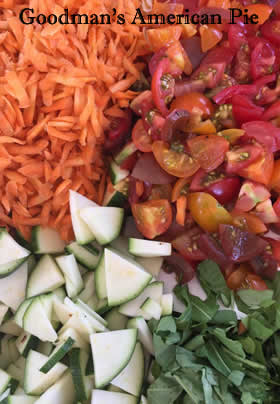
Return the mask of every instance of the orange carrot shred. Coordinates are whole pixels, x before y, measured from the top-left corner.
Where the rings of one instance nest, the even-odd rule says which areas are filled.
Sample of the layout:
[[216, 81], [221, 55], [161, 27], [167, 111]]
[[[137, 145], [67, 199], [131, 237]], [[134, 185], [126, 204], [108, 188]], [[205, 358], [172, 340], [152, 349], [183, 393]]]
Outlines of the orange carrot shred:
[[177, 211], [176, 216], [176, 222], [180, 225], [184, 226], [185, 225], [186, 213], [187, 203], [187, 199], [186, 195], [182, 195], [177, 199], [176, 204]]

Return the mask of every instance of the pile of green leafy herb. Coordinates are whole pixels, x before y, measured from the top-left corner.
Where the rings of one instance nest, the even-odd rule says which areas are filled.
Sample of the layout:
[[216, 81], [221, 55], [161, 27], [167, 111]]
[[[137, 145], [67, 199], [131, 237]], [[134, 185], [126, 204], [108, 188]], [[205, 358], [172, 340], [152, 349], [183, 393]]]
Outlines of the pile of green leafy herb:
[[[280, 274], [269, 285], [270, 289], [265, 291], [245, 290], [240, 290], [235, 297], [238, 308], [248, 315], [241, 320], [248, 330], [243, 335], [238, 335], [238, 327], [239, 323], [235, 310], [230, 309], [233, 297], [218, 266], [208, 259], [200, 264], [198, 270], [198, 277], [201, 284], [207, 293], [207, 300], [203, 301], [198, 297], [190, 295], [186, 286], [177, 286], [175, 290], [176, 295], [187, 305], [184, 314], [164, 317], [159, 321], [152, 320], [149, 324], [152, 331], [155, 350], [155, 360], [152, 365], [152, 374], [155, 381], [147, 388], [148, 404], [186, 404], [199, 403], [214, 404], [223, 403], [227, 404], [240, 403], [244, 404], [259, 403], [280, 403]], [[223, 303], [224, 310], [220, 307], [219, 302]]]

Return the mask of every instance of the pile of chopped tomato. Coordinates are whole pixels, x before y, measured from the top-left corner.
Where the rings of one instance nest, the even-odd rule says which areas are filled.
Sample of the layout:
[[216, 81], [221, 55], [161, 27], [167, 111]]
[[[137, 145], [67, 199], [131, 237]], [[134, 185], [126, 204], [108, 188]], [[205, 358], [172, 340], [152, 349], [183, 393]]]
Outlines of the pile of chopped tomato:
[[[131, 137], [139, 153], [130, 168], [131, 174], [130, 200], [132, 212], [139, 230], [146, 238], [170, 241], [174, 249], [174, 259], [179, 261], [184, 280], [189, 281], [195, 273], [197, 263], [209, 257], [221, 266], [229, 287], [235, 290], [246, 288], [262, 290], [267, 288], [265, 280], [274, 278], [280, 261], [280, 44], [280, 2], [272, 1], [199, 0], [195, 1], [183, 1], [184, 7], [210, 13], [212, 8], [217, 14], [217, 9], [225, 16], [227, 7], [237, 6], [259, 15], [259, 24], [245, 25], [241, 18], [235, 26], [224, 22], [221, 26], [178, 25], [147, 28], [146, 36], [153, 53], [149, 61], [150, 88], [138, 95], [131, 105], [136, 121]], [[183, 6], [178, 1], [172, 4], [155, 2], [155, 12], [168, 13], [182, 10]]]

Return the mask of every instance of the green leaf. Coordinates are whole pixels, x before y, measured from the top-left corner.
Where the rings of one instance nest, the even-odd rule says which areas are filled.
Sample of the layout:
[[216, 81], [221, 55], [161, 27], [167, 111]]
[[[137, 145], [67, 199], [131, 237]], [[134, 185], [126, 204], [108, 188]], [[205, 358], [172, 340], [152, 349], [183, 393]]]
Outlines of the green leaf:
[[222, 349], [219, 347], [220, 346], [212, 341], [209, 341], [206, 347], [208, 359], [214, 368], [219, 372], [225, 376], [228, 377], [232, 370], [225, 359], [225, 354], [224, 356]]
[[239, 387], [242, 383], [245, 376], [245, 373], [237, 370], [235, 370], [231, 372], [232, 373], [228, 376], [229, 380], [236, 386]]
[[177, 329], [175, 319], [171, 316], [168, 316], [161, 318], [157, 327], [156, 332], [157, 334], [164, 333], [175, 333]]
[[148, 388], [147, 392], [148, 400], [149, 404], [173, 404], [182, 392], [183, 390], [182, 386], [171, 376], [166, 375], [162, 375]]
[[186, 309], [180, 316], [176, 318], [176, 325], [179, 331], [180, 330], [184, 330], [189, 327], [190, 327], [192, 320], [192, 308], [190, 304], [189, 303]]
[[240, 341], [242, 345], [244, 350], [249, 354], [253, 355], [255, 351], [256, 347], [255, 341], [250, 337], [249, 336], [245, 338], [240, 340]]
[[237, 322], [237, 317], [236, 313], [232, 310], [219, 310], [215, 315], [212, 320], [213, 323], [216, 324], [236, 324]]
[[196, 356], [191, 352], [187, 350], [184, 348], [177, 346], [176, 349], [176, 360], [180, 367], [185, 368], [193, 368], [193, 369], [198, 371], [199, 370], [203, 367], [199, 363], [198, 365]]
[[248, 334], [253, 338], [257, 339], [263, 342], [264, 342], [271, 337], [274, 333], [274, 329], [269, 328], [257, 319], [253, 318], [249, 318]]
[[252, 359], [256, 361], [257, 362], [262, 363], [265, 367], [267, 364], [266, 359], [265, 359], [263, 351], [262, 344], [260, 341], [255, 341], [255, 351], [253, 357], [252, 355]]
[[231, 300], [231, 292], [226, 283], [223, 275], [218, 265], [214, 261], [210, 260], [205, 260], [199, 264], [197, 270], [198, 276], [202, 286], [208, 293], [212, 292], [221, 297], [225, 305], [229, 307]]
[[238, 341], [233, 340], [227, 337], [226, 334], [225, 330], [224, 330], [220, 328], [217, 328], [211, 331], [211, 333], [226, 347], [231, 351], [236, 354], [243, 358], [247, 357], [246, 356], [241, 343]]
[[193, 320], [199, 323], [206, 323], [212, 320], [216, 313], [217, 313], [219, 306], [217, 305], [216, 298], [214, 295], [210, 295], [207, 300], [203, 301], [199, 298], [195, 296], [190, 296], [190, 300], [192, 307], [192, 316]]
[[164, 343], [162, 338], [154, 333], [153, 340], [155, 352], [155, 356], [156, 360], [160, 366], [161, 366], [164, 371], [171, 367], [174, 363], [176, 359], [176, 346], [174, 345], [168, 345]]
[[177, 332], [172, 334], [171, 334], [166, 337], [165, 340], [166, 344], [171, 345], [173, 345], [179, 343], [181, 340], [181, 336], [179, 332]]
[[194, 403], [201, 404], [201, 402], [203, 402], [204, 397], [203, 388], [200, 375], [191, 369], [183, 369], [178, 371], [177, 371], [175, 375], [174, 376], [175, 379], [181, 386], [189, 397]]
[[279, 359], [280, 359], [280, 335], [274, 334], [274, 339], [275, 351]]
[[213, 404], [213, 389], [211, 384], [206, 376], [206, 371], [204, 368], [202, 371], [202, 382], [204, 394], [205, 404]]
[[236, 293], [242, 301], [248, 306], [252, 309], [257, 309], [263, 306], [261, 305], [263, 304], [267, 304], [268, 300], [272, 302], [273, 294], [273, 290], [264, 290], [260, 291], [248, 289], [248, 290], [243, 289], [245, 290], [240, 290]]
[[273, 281], [274, 298], [279, 304], [280, 302], [280, 273], [278, 272], [275, 277]]
[[194, 351], [198, 348], [204, 345], [205, 341], [204, 340], [204, 336], [200, 335], [194, 336], [191, 340], [186, 343], [184, 347], [188, 350], [190, 351]]

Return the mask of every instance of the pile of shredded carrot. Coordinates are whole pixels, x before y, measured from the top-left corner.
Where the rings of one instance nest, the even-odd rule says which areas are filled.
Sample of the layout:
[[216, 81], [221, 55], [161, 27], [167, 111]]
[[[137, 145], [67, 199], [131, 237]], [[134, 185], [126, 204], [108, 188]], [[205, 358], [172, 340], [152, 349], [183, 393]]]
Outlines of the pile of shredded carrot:
[[18, 18], [21, 9], [28, 7], [34, 9], [34, 14], [64, 14], [64, 8], [68, 8], [70, 13], [111, 13], [114, 6], [119, 14], [125, 14], [128, 22], [141, 2], [133, 0], [0, 0], [0, 204], [0, 225], [16, 227], [25, 238], [29, 239], [32, 226], [40, 225], [49, 226], [58, 230], [65, 241], [71, 240], [73, 236], [69, 207], [69, 189], [74, 190], [102, 204], [106, 178], [105, 167], [102, 155], [102, 145], [112, 119], [123, 116], [123, 110], [135, 95], [129, 88], [138, 78], [144, 66], [136, 59], [145, 53], [145, 42], [140, 27], [131, 24], [119, 25], [116, 21], [109, 25], [52, 25], [23, 25]]

